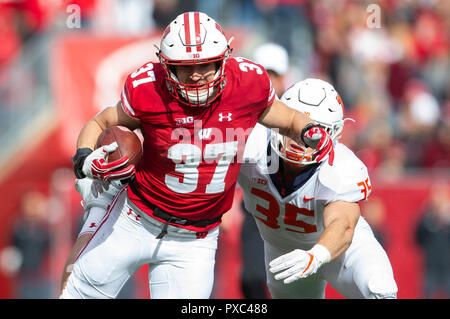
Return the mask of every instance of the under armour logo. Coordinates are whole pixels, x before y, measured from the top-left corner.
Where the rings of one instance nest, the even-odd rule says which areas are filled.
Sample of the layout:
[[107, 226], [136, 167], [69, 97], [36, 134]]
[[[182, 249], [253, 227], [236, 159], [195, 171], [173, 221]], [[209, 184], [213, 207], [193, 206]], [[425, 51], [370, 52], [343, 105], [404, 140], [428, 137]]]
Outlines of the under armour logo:
[[129, 215], [133, 215], [135, 217], [136, 221], [139, 221], [139, 219], [141, 216], [137, 214], [134, 213], [131, 208], [130, 208], [128, 212], [127, 213], [128, 217]]
[[91, 223], [91, 226], [90, 224], [89, 228], [93, 228], [97, 227], [96, 223]]
[[251, 182], [256, 184], [267, 185], [268, 182], [267, 179], [256, 177], [252, 177], [251, 180]]
[[229, 112], [228, 115], [223, 115], [223, 113], [219, 113], [219, 121], [221, 122], [224, 120], [222, 119], [227, 119], [229, 121], [233, 120], [231, 119], [232, 113]]
[[197, 239], [201, 239], [206, 237], [208, 233], [208, 231], [205, 231], [201, 232], [196, 232], [196, 237]]

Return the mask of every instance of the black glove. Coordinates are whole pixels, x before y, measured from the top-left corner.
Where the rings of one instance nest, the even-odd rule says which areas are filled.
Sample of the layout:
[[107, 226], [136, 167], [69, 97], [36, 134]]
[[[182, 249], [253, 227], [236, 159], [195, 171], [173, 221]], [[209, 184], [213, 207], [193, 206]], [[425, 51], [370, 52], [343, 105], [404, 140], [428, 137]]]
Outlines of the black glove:
[[72, 159], [72, 163], [74, 164], [74, 171], [75, 175], [78, 179], [82, 179], [86, 177], [82, 170], [83, 165], [86, 158], [89, 155], [93, 152], [93, 150], [89, 148], [79, 148], [81, 149], [77, 149], [77, 151], [75, 155]]

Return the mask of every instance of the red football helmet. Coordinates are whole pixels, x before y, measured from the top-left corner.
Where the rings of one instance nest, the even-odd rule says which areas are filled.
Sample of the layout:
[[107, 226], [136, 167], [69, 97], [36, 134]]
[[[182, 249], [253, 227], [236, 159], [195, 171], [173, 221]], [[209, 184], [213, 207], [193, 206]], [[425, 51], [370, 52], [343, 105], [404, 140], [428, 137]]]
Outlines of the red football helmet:
[[[229, 45], [233, 39], [227, 40], [222, 29], [216, 21], [205, 14], [200, 12], [187, 12], [180, 15], [167, 26], [161, 40], [161, 46], [157, 55], [166, 73], [166, 81], [170, 92], [179, 101], [192, 107], [207, 106], [217, 99], [222, 92], [225, 84], [225, 63], [232, 50]], [[208, 63], [212, 62], [216, 63], [216, 72], [212, 81], [200, 84], [191, 84], [181, 83], [177, 77], [175, 67], [181, 65], [191, 65]]]

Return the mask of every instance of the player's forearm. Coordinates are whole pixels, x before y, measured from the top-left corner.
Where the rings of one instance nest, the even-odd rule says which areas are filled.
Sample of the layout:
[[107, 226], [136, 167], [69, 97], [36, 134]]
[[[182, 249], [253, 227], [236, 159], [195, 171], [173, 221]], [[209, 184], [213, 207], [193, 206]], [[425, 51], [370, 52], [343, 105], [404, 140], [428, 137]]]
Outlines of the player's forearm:
[[318, 244], [319, 244], [327, 248], [330, 254], [332, 260], [338, 257], [345, 252], [350, 245], [353, 237], [354, 229], [347, 221], [337, 219], [328, 225], [319, 239]]
[[105, 128], [100, 124], [98, 120], [94, 117], [85, 124], [80, 133], [78, 137], [77, 144], [77, 149], [84, 148], [89, 148], [93, 150], [95, 149], [96, 143], [97, 140], [99, 136]]
[[287, 136], [291, 138], [295, 141], [300, 144], [304, 144], [301, 138], [302, 131], [305, 126], [309, 123], [314, 123], [309, 117], [304, 114], [286, 106], [285, 104], [278, 100], [275, 100], [271, 106], [262, 115], [258, 122], [267, 127], [272, 128], [279, 129], [279, 133], [283, 135]]
[[341, 255], [351, 244], [353, 237], [354, 230], [358, 221], [360, 214], [359, 204], [355, 202], [336, 201], [327, 205], [324, 211], [324, 231], [319, 239], [318, 244], [322, 245], [328, 249], [332, 260]]
[[290, 123], [285, 132], [284, 133], [280, 131], [281, 134], [289, 137], [299, 144], [302, 145], [304, 144], [303, 140], [301, 139], [302, 133], [303, 128], [309, 123], [314, 123], [306, 115], [300, 112], [296, 111], [294, 111], [291, 117]]

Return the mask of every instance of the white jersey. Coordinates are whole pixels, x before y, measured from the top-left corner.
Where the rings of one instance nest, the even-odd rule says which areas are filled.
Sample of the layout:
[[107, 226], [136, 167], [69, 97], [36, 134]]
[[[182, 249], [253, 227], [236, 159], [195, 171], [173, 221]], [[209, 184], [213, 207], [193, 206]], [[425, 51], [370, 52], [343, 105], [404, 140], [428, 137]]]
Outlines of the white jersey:
[[243, 196], [245, 207], [255, 218], [261, 235], [264, 240], [274, 246], [289, 249], [301, 248], [308, 249], [317, 242], [324, 229], [323, 224], [323, 213], [326, 205], [334, 201], [356, 202], [367, 199], [371, 191], [371, 185], [366, 166], [356, 156], [352, 151], [342, 144], [336, 143], [334, 147], [335, 155], [334, 163], [331, 167], [327, 161], [323, 161], [306, 181], [291, 193], [286, 196], [282, 196], [269, 175], [275, 173], [274, 168], [279, 157], [275, 156], [268, 157], [267, 153], [271, 151], [269, 143], [270, 131], [261, 125], [257, 125], [249, 138], [244, 156], [245, 162], [242, 164], [238, 181], [243, 191]]

